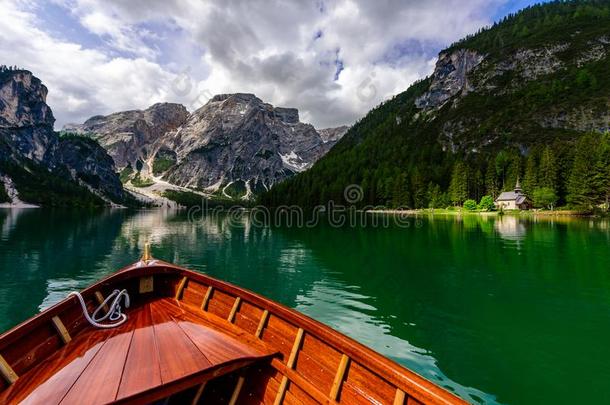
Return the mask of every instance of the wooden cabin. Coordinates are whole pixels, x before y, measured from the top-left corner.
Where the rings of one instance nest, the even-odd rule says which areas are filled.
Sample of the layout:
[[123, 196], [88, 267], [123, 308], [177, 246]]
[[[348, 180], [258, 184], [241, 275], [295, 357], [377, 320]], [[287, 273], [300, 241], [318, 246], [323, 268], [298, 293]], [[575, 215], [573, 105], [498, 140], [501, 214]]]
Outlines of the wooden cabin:
[[495, 205], [497, 209], [508, 210], [526, 210], [532, 208], [532, 204], [528, 197], [524, 194], [521, 188], [519, 180], [517, 180], [515, 187], [513, 191], [502, 192], [495, 200]]

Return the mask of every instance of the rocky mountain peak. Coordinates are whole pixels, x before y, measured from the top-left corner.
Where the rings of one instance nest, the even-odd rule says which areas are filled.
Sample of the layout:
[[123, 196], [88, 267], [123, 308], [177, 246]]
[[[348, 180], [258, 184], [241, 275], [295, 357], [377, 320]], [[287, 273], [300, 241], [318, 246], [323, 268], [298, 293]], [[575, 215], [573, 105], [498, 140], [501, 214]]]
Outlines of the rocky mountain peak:
[[46, 103], [47, 89], [38, 78], [34, 77], [32, 73], [26, 70], [9, 70], [0, 66], [0, 127], [10, 128], [11, 127], [21, 127], [41, 125], [52, 127], [55, 120], [51, 110]]
[[262, 100], [257, 97], [251, 93], [229, 93], [227, 94], [219, 94], [212, 97], [209, 101], [211, 103], [221, 102], [225, 101], [229, 99], [233, 100], [237, 102], [246, 102], [246, 103], [250, 102], [263, 103]]
[[47, 89], [38, 78], [34, 77], [31, 72], [24, 70], [8, 69], [2, 65], [0, 69], [0, 129], [6, 129], [5, 136], [10, 143], [15, 153], [37, 162], [43, 161], [46, 152], [53, 140], [52, 136], [54, 119], [51, 109], [46, 103]]
[[91, 117], [82, 124], [72, 124], [64, 126], [64, 130], [81, 134], [86, 134], [99, 142], [110, 154], [119, 169], [130, 165], [134, 168], [137, 161], [146, 161], [154, 154], [162, 142], [165, 134], [175, 130], [186, 122], [190, 114], [183, 105], [174, 103], [157, 103], [144, 110], [133, 110], [114, 113], [106, 116], [100, 115]]
[[94, 116], [81, 125], [73, 125], [65, 129], [89, 135], [99, 141], [112, 157], [120, 170], [127, 167], [139, 172], [140, 178], [161, 176], [164, 180], [177, 186], [204, 190], [232, 196], [248, 196], [265, 189], [297, 172], [304, 170], [329, 150], [345, 132], [346, 128], [330, 128], [319, 133], [312, 125], [300, 122], [297, 108], [275, 107], [250, 93], [216, 94], [204, 105], [190, 115], [182, 105], [166, 103], [156, 104], [143, 111], [137, 110], [116, 113], [105, 116]]
[[39, 190], [43, 196], [37, 198], [45, 203], [55, 204], [57, 199], [64, 198], [69, 202], [74, 198], [76, 204], [79, 197], [72, 195], [57, 197], [66, 190], [71, 190], [86, 199], [87, 191], [109, 203], [119, 203], [125, 200], [126, 196], [114, 168], [113, 160], [95, 141], [80, 137], [59, 137], [53, 130], [54, 118], [50, 107], [46, 104], [47, 88], [30, 71], [0, 68], [0, 174], [5, 181], [15, 187], [13, 200], [18, 202], [20, 191], [30, 189], [41, 180], [33, 177], [37, 173], [41, 176], [54, 178], [53, 184], [60, 185], [57, 190]]
[[238, 93], [218, 95], [192, 114], [184, 125], [167, 139], [165, 146], [176, 153], [176, 164], [165, 173], [164, 179], [178, 185], [221, 192], [228, 195], [236, 194], [224, 189], [228, 187], [239, 189], [242, 195], [249, 195], [265, 189], [297, 172], [305, 169], [332, 147], [342, 132], [337, 132], [333, 138], [325, 141], [312, 125], [300, 122], [298, 109], [293, 108], [275, 107], [252, 94]]

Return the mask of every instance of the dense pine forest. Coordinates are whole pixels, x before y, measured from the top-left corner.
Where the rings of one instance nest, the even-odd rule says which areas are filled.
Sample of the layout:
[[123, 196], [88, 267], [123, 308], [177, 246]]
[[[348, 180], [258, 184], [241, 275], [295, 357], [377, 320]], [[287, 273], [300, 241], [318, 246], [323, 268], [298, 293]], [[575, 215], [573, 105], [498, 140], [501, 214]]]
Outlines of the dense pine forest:
[[381, 104], [356, 123], [336, 146], [310, 169], [274, 187], [260, 198], [261, 203], [271, 206], [290, 204], [312, 207], [332, 200], [343, 203], [345, 186], [359, 184], [365, 193], [361, 205], [420, 208], [462, 205], [469, 198], [478, 202], [485, 196], [496, 197], [501, 191], [513, 189], [518, 180], [536, 207], [547, 208], [562, 206], [588, 210], [607, 207], [610, 194], [610, 44], [610, 1], [584, 1], [558, 1], [530, 7], [452, 45], [443, 54], [467, 48], [484, 56], [483, 62], [467, 75], [471, 88], [460, 92], [437, 108], [422, 110], [415, 105], [416, 99], [429, 91], [433, 77], [417, 82], [404, 92]]

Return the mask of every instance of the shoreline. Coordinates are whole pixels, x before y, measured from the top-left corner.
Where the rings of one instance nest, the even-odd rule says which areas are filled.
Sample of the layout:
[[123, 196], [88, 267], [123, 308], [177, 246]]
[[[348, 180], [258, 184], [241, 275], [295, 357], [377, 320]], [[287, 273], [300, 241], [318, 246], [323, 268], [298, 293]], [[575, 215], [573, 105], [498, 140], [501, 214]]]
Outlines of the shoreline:
[[499, 211], [469, 211], [461, 209], [450, 210], [446, 209], [411, 209], [407, 210], [391, 209], [385, 209], [383, 210], [368, 210], [363, 212], [374, 214], [407, 215], [417, 216], [420, 215], [441, 215], [456, 216], [465, 215], [488, 216], [499, 216], [504, 215], [526, 217], [605, 217], [602, 215], [597, 215], [593, 213], [571, 210], [541, 210], [537, 211], [533, 210], [516, 210], [504, 211], [502, 215]]
[[23, 209], [40, 208], [40, 206], [38, 205], [21, 202], [17, 203], [0, 203], [0, 208], [4, 208], [8, 209], [12, 208], [19, 209]]

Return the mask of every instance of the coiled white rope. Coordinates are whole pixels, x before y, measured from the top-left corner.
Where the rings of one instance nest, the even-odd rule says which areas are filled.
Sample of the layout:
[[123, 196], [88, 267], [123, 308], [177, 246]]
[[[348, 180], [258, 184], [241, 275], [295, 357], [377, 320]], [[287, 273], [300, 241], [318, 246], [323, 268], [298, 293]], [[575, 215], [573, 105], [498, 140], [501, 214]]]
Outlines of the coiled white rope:
[[[93, 313], [91, 317], [89, 314], [85, 302], [82, 296], [79, 292], [71, 292], [69, 296], [73, 295], [77, 297], [82, 307], [84, 316], [90, 324], [98, 328], [114, 328], [124, 323], [127, 319], [127, 315], [122, 312], [120, 301], [124, 296], [125, 308], [129, 308], [130, 304], [130, 299], [126, 289], [121, 290], [115, 289], [100, 305]], [[107, 313], [98, 319], [97, 313], [112, 300]], [[113, 323], [99, 323], [107, 320], [111, 321]]]

